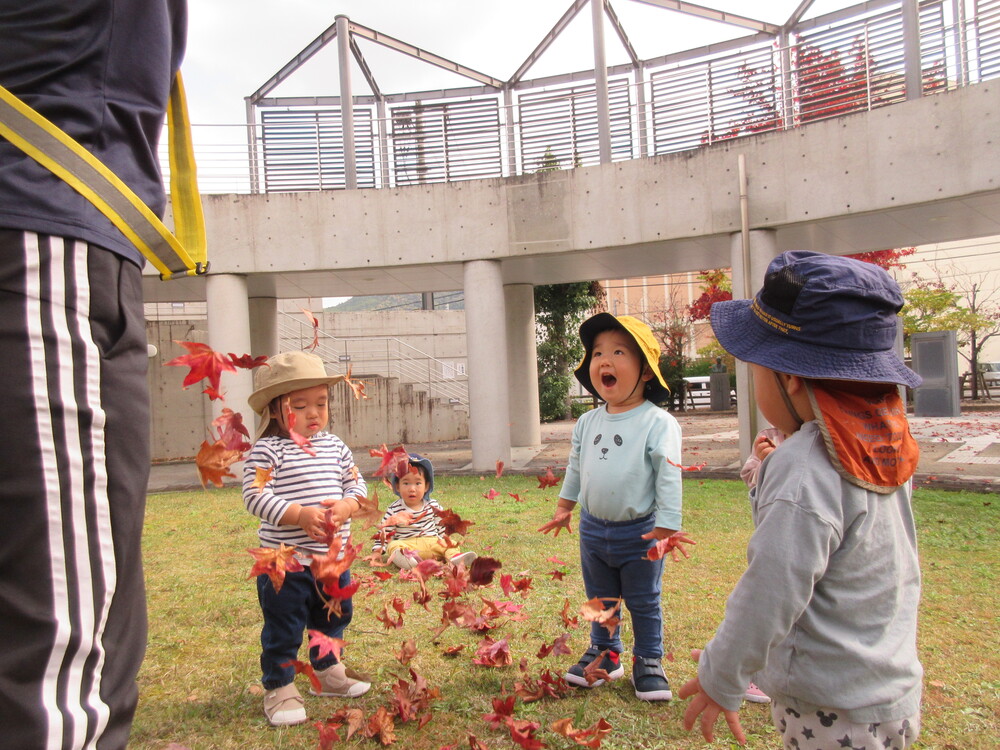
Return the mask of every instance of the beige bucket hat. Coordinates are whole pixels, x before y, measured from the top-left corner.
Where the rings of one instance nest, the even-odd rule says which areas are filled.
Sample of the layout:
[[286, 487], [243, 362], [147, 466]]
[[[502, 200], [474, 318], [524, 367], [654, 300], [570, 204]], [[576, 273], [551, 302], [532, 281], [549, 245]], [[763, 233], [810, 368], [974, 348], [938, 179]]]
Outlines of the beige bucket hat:
[[301, 351], [291, 351], [280, 353], [268, 359], [266, 364], [255, 371], [254, 378], [254, 390], [247, 401], [259, 419], [255, 440], [261, 436], [271, 419], [268, 406], [274, 398], [294, 391], [325, 384], [331, 386], [343, 380], [344, 375], [329, 375], [321, 358], [313, 353]]

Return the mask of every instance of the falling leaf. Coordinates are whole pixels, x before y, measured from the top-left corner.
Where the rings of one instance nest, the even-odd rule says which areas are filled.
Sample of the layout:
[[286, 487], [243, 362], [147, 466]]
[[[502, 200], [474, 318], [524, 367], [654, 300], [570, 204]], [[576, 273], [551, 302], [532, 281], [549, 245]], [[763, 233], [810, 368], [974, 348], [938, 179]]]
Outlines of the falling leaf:
[[546, 475], [536, 477], [539, 481], [539, 489], [545, 489], [549, 487], [553, 487], [557, 485], [559, 481], [559, 478], [554, 476], [551, 467], [546, 467]]
[[286, 423], [288, 430], [289, 437], [305, 452], [311, 456], [315, 457], [317, 455], [315, 450], [309, 440], [294, 429], [297, 419], [297, 415], [288, 408], [286, 415]]
[[255, 470], [255, 479], [251, 486], [257, 489], [262, 489], [272, 478], [273, 467], [266, 468], [257, 467]]
[[294, 667], [295, 674], [306, 674], [317, 694], [323, 691], [322, 685], [311, 664], [297, 660], [281, 663], [280, 667], [286, 667], [290, 666]]
[[223, 393], [210, 386], [205, 388], [202, 392], [204, 394], [212, 401], [220, 400], [225, 400], [225, 397]]
[[498, 459], [496, 463], [496, 478], [501, 478], [504, 468], [504, 463], [502, 460]]
[[606, 598], [614, 604], [610, 608], [605, 608], [603, 599], [599, 597], [594, 597], [581, 606], [580, 613], [584, 619], [598, 624], [605, 628], [612, 638], [619, 622], [618, 614], [622, 602], [621, 598]]
[[565, 627], [570, 627], [574, 628], [578, 627], [579, 619], [578, 617], [569, 617], [570, 601], [567, 597], [560, 613], [561, 618]]
[[686, 558], [690, 558], [690, 555], [683, 545], [689, 544], [692, 545], [697, 543], [688, 537], [684, 531], [678, 531], [673, 533], [665, 539], [656, 541], [655, 545], [647, 551], [646, 559], [654, 561], [661, 559], [669, 552], [676, 563], [680, 560], [681, 555]]
[[480, 556], [473, 561], [469, 570], [470, 582], [475, 585], [483, 586], [488, 585], [492, 582], [495, 572], [502, 567], [502, 563], [494, 558]]
[[538, 659], [543, 659], [550, 655], [555, 655], [570, 654], [571, 652], [567, 644], [569, 633], [564, 633], [557, 637], [551, 645], [547, 644], [543, 644], [536, 655]]
[[352, 378], [352, 365], [348, 364], [347, 372], [344, 377], [344, 381], [351, 389], [356, 400], [365, 399], [369, 398], [365, 391], [366, 385], [364, 381], [357, 381]]
[[211, 426], [216, 428], [218, 432], [218, 439], [224, 444], [227, 449], [244, 452], [250, 449], [249, 432], [243, 422], [243, 415], [227, 407], [222, 409], [220, 416], [211, 421]]
[[551, 556], [548, 558], [546, 558], [546, 562], [549, 562], [558, 565], [566, 565], [566, 562], [555, 556]]
[[706, 466], [707, 462], [703, 462], [697, 465], [687, 466], [677, 463], [666, 457], [665, 459], [667, 463], [680, 469], [683, 471], [699, 471]]
[[228, 470], [231, 465], [242, 458], [242, 451], [228, 449], [220, 439], [212, 443], [203, 440], [195, 460], [203, 489], [210, 482], [217, 487], [222, 487], [224, 477], [237, 478]]
[[389, 472], [395, 473], [397, 477], [401, 478], [409, 472], [409, 456], [404, 446], [400, 445], [390, 451], [384, 443], [377, 449], [369, 449], [370, 456], [381, 458], [381, 464], [374, 473], [375, 477], [387, 476]]
[[498, 491], [491, 487], [490, 490], [482, 495], [486, 500], [492, 500], [500, 495]]
[[255, 561], [248, 578], [255, 578], [260, 575], [268, 575], [275, 591], [279, 593], [283, 584], [286, 572], [299, 572], [305, 569], [295, 557], [295, 547], [280, 544], [279, 548], [253, 548], [246, 550], [254, 557]]
[[188, 350], [189, 354], [177, 357], [167, 362], [164, 366], [186, 366], [190, 368], [181, 385], [185, 389], [203, 379], [207, 379], [211, 388], [218, 392], [220, 387], [221, 372], [235, 372], [236, 369], [225, 355], [215, 351], [205, 343], [178, 341], [173, 341]]
[[313, 351], [318, 347], [319, 341], [319, 321], [311, 311], [304, 308], [300, 308], [307, 320], [311, 325], [313, 329], [313, 340], [310, 346], [303, 348], [308, 351]]
[[475, 522], [465, 521], [456, 513], [449, 509], [434, 509], [435, 514], [446, 535], [457, 534], [464, 536], [467, 535], [469, 527], [476, 524]]
[[255, 358], [248, 354], [238, 356], [229, 352], [229, 360], [234, 367], [251, 370], [261, 366], [267, 366], [267, 356], [262, 355]]
[[318, 648], [316, 658], [320, 660], [332, 654], [337, 661], [340, 661], [343, 648], [346, 642], [341, 639], [330, 637], [318, 630], [308, 629], [309, 641], [309, 649]]

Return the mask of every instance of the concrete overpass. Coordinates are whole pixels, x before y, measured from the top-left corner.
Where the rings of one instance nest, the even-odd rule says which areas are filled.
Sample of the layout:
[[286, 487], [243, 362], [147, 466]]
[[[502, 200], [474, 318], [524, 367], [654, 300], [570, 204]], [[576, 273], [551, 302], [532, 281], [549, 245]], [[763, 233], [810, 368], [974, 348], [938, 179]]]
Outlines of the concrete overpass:
[[[511, 446], [538, 445], [537, 382], [531, 286], [603, 278], [621, 278], [732, 266], [736, 297], [753, 294], [769, 259], [786, 249], [809, 249], [840, 254], [1000, 235], [1000, 88], [995, 80], [790, 130], [722, 142], [687, 152], [525, 176], [400, 188], [277, 194], [204, 196], [211, 262], [210, 275], [162, 283], [151, 274], [145, 282], [146, 301], [208, 301], [209, 344], [220, 350], [272, 354], [277, 348], [276, 299], [465, 289], [468, 337], [470, 420], [474, 468], [487, 471], [498, 458], [509, 461]], [[249, 375], [229, 383], [230, 404], [242, 404], [250, 390]]]

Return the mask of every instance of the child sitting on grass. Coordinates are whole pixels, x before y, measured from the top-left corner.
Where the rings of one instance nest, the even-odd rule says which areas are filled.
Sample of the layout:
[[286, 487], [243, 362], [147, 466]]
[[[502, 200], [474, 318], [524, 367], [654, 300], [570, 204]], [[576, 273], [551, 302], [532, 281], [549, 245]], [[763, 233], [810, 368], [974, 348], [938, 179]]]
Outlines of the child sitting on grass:
[[468, 566], [478, 557], [475, 552], [463, 552], [457, 547], [447, 547], [444, 538], [444, 531], [435, 512], [443, 509], [432, 496], [434, 481], [433, 467], [430, 460], [418, 454], [409, 454], [408, 459], [409, 470], [402, 478], [392, 473], [391, 484], [397, 499], [389, 505], [381, 521], [373, 550], [382, 554], [387, 561], [403, 570], [411, 569], [424, 559], [435, 559]]
[[710, 742], [720, 713], [739, 742], [746, 743], [738, 713], [746, 685], [752, 676], [771, 698], [772, 718], [788, 750], [910, 748], [919, 734], [922, 669], [915, 649], [920, 578], [911, 500], [911, 479], [917, 465], [918, 448], [910, 433], [898, 384], [916, 388], [922, 379], [902, 363], [893, 347], [903, 298], [896, 283], [879, 267], [849, 258], [800, 251], [784, 253], [770, 263], [762, 288], [754, 300], [721, 301], [711, 307], [711, 324], [722, 347], [751, 365], [758, 409], [787, 439], [762, 464], [750, 498], [755, 529], [748, 545], [748, 567], [727, 601], [724, 621], [699, 657], [698, 676], [680, 688], [680, 697], [692, 699], [683, 718], [687, 730], [699, 719], [703, 736]]

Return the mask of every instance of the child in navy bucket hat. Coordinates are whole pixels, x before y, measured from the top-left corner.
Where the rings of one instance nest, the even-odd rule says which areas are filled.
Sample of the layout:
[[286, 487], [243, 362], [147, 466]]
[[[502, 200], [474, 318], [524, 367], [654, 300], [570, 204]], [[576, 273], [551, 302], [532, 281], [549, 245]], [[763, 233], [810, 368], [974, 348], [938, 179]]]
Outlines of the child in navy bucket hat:
[[915, 648], [920, 579], [910, 492], [919, 452], [910, 432], [898, 386], [917, 387], [922, 380], [895, 354], [896, 317], [904, 302], [898, 286], [883, 269], [854, 259], [794, 250], [772, 260], [756, 298], [715, 303], [710, 318], [720, 345], [750, 364], [758, 407], [771, 424], [789, 437], [764, 459], [750, 499], [755, 529], [748, 546], [748, 567], [728, 599], [724, 620], [700, 656], [697, 677], [680, 688], [680, 697], [692, 699], [683, 719], [688, 730], [699, 717], [703, 735], [710, 741], [720, 712], [741, 745], [746, 740], [737, 715], [747, 682], [752, 679], [772, 697], [772, 718], [787, 748], [910, 748], [919, 734], [922, 669]]

